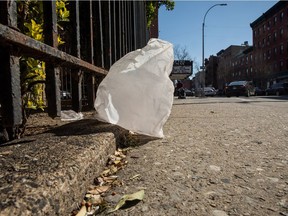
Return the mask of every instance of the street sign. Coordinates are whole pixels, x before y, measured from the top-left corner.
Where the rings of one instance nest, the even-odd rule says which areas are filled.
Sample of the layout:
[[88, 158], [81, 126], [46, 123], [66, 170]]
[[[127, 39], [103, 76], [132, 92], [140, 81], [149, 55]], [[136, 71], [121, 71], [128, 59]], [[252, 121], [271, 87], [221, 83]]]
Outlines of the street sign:
[[171, 80], [183, 80], [192, 75], [193, 71], [193, 61], [185, 60], [175, 60], [174, 62], [172, 71], [170, 75]]

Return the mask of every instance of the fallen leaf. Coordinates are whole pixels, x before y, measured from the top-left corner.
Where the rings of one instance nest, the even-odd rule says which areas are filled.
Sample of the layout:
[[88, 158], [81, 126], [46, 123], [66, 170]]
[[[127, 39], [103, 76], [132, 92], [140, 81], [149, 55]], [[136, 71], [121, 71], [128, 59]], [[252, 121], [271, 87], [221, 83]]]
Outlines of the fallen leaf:
[[105, 176], [109, 174], [110, 170], [111, 169], [108, 169], [104, 170], [101, 174], [101, 176]]
[[110, 187], [111, 186], [99, 186], [95, 188], [88, 191], [87, 193], [96, 195], [99, 194], [106, 192]]
[[141, 176], [142, 175], [139, 174], [135, 175], [129, 179], [131, 180], [135, 179]]
[[123, 207], [127, 204], [128, 201], [139, 201], [143, 200], [144, 196], [144, 190], [141, 190], [137, 192], [136, 193], [123, 195], [118, 203], [115, 207], [115, 208], [107, 212], [110, 213], [114, 212]]

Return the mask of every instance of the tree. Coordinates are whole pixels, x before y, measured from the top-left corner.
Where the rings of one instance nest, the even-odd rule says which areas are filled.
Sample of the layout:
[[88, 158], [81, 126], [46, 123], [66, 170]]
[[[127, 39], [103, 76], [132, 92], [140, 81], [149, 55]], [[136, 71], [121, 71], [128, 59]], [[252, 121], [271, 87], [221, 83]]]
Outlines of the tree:
[[161, 1], [147, 1], [146, 6], [146, 11], [147, 23], [147, 27], [150, 28], [150, 26], [157, 13], [156, 14], [156, 10], [158, 10], [163, 4], [166, 8], [166, 10], [170, 11], [174, 9], [175, 3], [173, 0], [163, 0]]
[[175, 45], [174, 48], [174, 59], [177, 60], [190, 60], [190, 61], [192, 60], [190, 56], [186, 46], [182, 47], [179, 45]]

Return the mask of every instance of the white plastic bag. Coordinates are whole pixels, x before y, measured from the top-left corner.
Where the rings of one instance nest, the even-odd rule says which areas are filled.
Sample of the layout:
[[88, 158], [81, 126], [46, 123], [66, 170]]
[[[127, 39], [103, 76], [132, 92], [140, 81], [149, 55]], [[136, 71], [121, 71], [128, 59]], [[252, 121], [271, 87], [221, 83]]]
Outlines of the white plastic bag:
[[71, 110], [65, 110], [61, 111], [61, 120], [64, 121], [72, 121], [79, 120], [83, 119], [83, 114], [81, 112], [77, 113], [75, 111]]
[[147, 45], [143, 48], [129, 53], [116, 62], [110, 69], [108, 74], [99, 85], [97, 92], [97, 96], [94, 105], [97, 112], [96, 119], [118, 125], [130, 131], [155, 137], [163, 137], [163, 131], [162, 129], [170, 114], [173, 102], [173, 97], [174, 87], [172, 82], [169, 77], [174, 62], [173, 47], [171, 43], [158, 39], [150, 39]]

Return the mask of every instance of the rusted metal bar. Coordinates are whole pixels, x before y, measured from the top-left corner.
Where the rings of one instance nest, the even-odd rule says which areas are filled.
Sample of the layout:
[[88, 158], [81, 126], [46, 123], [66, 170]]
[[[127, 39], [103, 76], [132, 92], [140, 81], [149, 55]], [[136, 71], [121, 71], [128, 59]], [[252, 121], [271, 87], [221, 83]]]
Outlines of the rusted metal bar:
[[127, 52], [127, 39], [126, 41], [127, 35], [127, 30], [126, 15], [126, 1], [124, 1], [123, 4], [123, 9], [122, 24], [123, 30], [122, 28], [123, 34], [123, 54], [124, 56]]
[[111, 7], [112, 8], [111, 10], [112, 14], [111, 12], [112, 17], [111, 20], [112, 29], [111, 27], [112, 35], [112, 64], [116, 62], [117, 60], [117, 51], [116, 46], [117, 42], [116, 29], [116, 15], [117, 17], [116, 10], [116, 3], [117, 2], [113, 1]]
[[133, 29], [131, 23], [131, 6], [132, 2], [128, 1], [130, 2], [127, 2], [127, 24], [128, 28], [126, 29], [129, 29], [129, 34], [127, 34], [128, 49], [128, 53], [129, 52], [133, 50], [132, 47], [132, 40], [131, 38], [133, 37], [131, 37], [133, 33]]
[[102, 22], [103, 32], [104, 38], [103, 36], [104, 60], [104, 66], [107, 70], [108, 69], [111, 67], [111, 31], [110, 12], [110, 1], [103, 1], [101, 2], [102, 14]]
[[[6, 128], [10, 139], [14, 139], [16, 135], [16, 127], [22, 123], [22, 106], [21, 95], [20, 76], [20, 72], [19, 59], [18, 52], [11, 46], [4, 47], [0, 47], [0, 58], [1, 62], [0, 67], [0, 90], [1, 94], [0, 99], [1, 106], [2, 124], [3, 128]], [[1, 23], [9, 26], [17, 29], [17, 8], [16, 1], [11, 0], [1, 2]]]
[[137, 32], [136, 30], [137, 26], [137, 19], [136, 19], [137, 17], [136, 10], [138, 2], [133, 2], [132, 8], [133, 20], [132, 24], [133, 26], [133, 48], [134, 50], [137, 49], [137, 36], [136, 38]]
[[21, 48], [21, 54], [23, 54], [47, 62], [52, 62], [56, 65], [74, 68], [81, 68], [88, 71], [96, 74], [97, 75], [107, 75], [108, 71], [104, 69], [91, 64], [59, 50], [50, 46], [40, 42], [23, 34], [4, 25], [0, 24], [0, 44], [4, 42], [15, 45]]
[[[82, 57], [81, 56], [80, 32], [80, 25], [79, 4], [79, 0], [75, 0], [70, 2], [70, 20], [72, 28], [72, 39], [71, 50], [71, 54], [78, 58]], [[72, 108], [75, 112], [79, 112], [82, 111], [82, 88], [81, 83], [83, 78], [83, 74], [81, 70], [79, 69], [73, 69], [71, 70], [72, 74]]]
[[109, 68], [112, 66], [112, 25], [111, 18], [112, 20], [111, 14], [112, 10], [111, 12], [111, 1], [109, 0], [108, 3], [108, 27], [109, 25], [108, 29], [109, 33], [108, 31], [109, 38], [108, 43], [109, 50], [108, 48], [108, 52], [109, 64], [108, 62]]
[[121, 1], [117, 1], [117, 17], [118, 21], [117, 30], [117, 39], [118, 37], [116, 49], [117, 49], [117, 59], [120, 59], [122, 55], [122, 21], [121, 16], [122, 18], [122, 12], [121, 7], [122, 3]]
[[[46, 83], [45, 87], [46, 97], [48, 105], [47, 110], [50, 117], [61, 117], [61, 108], [60, 85], [60, 68], [54, 64], [50, 62], [46, 62], [45, 66], [46, 78]], [[56, 7], [56, 2], [51, 0], [52, 1], [43, 1], [43, 6], [44, 28], [44, 42], [52, 47], [57, 48], [58, 46], [57, 20]]]
[[[87, 91], [88, 107], [91, 109], [95, 108], [94, 107], [94, 102], [96, 97], [95, 80], [95, 75], [91, 74], [88, 75], [87, 84]], [[90, 30], [90, 60], [91, 64], [94, 64], [94, 43], [93, 18], [93, 0], [90, 0], [89, 3], [89, 14], [90, 20], [89, 18]]]
[[13, 28], [17, 28], [17, 1], [13, 0], [7, 0], [5, 1], [0, 1], [0, 22], [5, 25], [7, 25]]
[[101, 53], [101, 66], [104, 67], [105, 67], [104, 58], [104, 54], [103, 39], [103, 22], [102, 13], [102, 9], [101, 5], [102, 5], [100, 0], [98, 1], [99, 5], [99, 25], [100, 23], [99, 27], [100, 33], [99, 31], [100, 35], [100, 39]]

